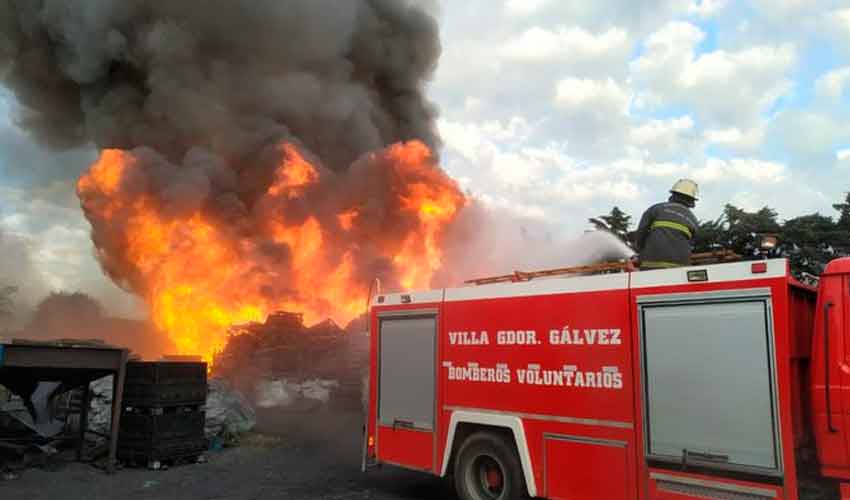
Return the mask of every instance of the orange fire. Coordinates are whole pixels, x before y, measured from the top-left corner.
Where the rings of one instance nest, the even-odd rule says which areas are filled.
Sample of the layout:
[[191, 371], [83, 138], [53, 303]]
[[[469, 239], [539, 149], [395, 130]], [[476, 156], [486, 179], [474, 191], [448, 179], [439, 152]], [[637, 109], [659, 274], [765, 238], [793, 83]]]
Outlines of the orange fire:
[[[342, 326], [363, 312], [372, 275], [364, 263], [387, 262], [390, 280], [406, 289], [427, 288], [434, 273], [442, 266], [441, 237], [466, 202], [457, 185], [437, 167], [430, 149], [419, 141], [397, 144], [372, 156], [366, 172], [387, 184], [386, 200], [376, 209], [368, 193], [332, 192], [350, 173], [338, 174], [315, 166], [292, 144], [279, 145], [280, 161], [269, 184], [252, 206], [264, 214], [248, 230], [221, 223], [202, 209], [177, 215], [162, 208], [162, 203], [150, 191], [124, 189], [125, 180], [145, 167], [133, 152], [106, 149], [78, 182], [78, 192], [85, 212], [93, 226], [98, 255], [105, 270], [121, 285], [146, 299], [154, 323], [171, 338], [180, 354], [202, 354], [208, 361], [224, 346], [229, 325], [264, 320], [271, 311], [284, 310], [303, 313], [307, 324], [330, 318]], [[332, 198], [334, 210], [299, 211], [292, 207], [324, 202]], [[286, 250], [270, 264], [267, 245]], [[376, 183], [360, 183], [362, 190], [374, 189]]]

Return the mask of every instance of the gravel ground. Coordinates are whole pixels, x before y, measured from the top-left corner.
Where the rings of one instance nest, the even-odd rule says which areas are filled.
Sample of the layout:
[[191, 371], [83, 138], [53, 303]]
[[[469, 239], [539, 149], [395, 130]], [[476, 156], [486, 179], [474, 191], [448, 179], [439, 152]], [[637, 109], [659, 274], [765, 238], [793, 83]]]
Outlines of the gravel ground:
[[360, 416], [353, 413], [329, 413], [302, 415], [291, 415], [269, 409], [258, 414], [258, 433], [247, 436], [242, 446], [208, 454], [208, 463], [172, 467], [167, 470], [124, 469], [111, 476], [89, 465], [62, 462], [43, 469], [24, 470], [17, 480], [0, 481], [0, 499], [52, 500], [205, 499], [210, 500], [275, 499], [325, 499], [426, 500], [455, 498], [450, 486], [445, 481], [425, 475], [386, 467], [363, 475], [360, 471]]

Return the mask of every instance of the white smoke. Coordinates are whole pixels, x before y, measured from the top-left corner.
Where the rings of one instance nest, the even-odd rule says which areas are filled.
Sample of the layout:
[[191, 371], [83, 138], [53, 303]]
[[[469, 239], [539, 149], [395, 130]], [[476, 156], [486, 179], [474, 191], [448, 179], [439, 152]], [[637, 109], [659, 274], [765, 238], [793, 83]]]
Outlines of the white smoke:
[[466, 208], [446, 236], [444, 267], [434, 280], [434, 286], [455, 286], [466, 280], [490, 276], [509, 274], [515, 271], [530, 271], [588, 265], [627, 259], [637, 253], [614, 235], [605, 231], [591, 231], [577, 235], [565, 228], [554, 227], [541, 220], [519, 217], [504, 210], [488, 208], [478, 203]]
[[11, 312], [13, 317], [4, 319], [0, 327], [0, 334], [5, 329], [15, 329], [21, 326], [27, 319], [37, 301], [47, 292], [47, 287], [44, 277], [34, 264], [32, 256], [32, 249], [28, 241], [17, 234], [7, 231], [0, 227], [0, 252], [4, 256], [0, 261], [0, 289], [6, 287], [13, 287], [18, 290], [11, 295], [12, 305]]

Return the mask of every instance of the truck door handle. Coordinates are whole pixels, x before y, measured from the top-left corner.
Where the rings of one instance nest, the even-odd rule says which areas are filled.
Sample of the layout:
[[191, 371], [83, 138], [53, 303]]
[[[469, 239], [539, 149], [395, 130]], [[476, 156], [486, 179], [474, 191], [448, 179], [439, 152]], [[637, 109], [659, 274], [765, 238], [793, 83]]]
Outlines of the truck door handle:
[[684, 449], [683, 452], [683, 462], [686, 466], [691, 458], [701, 461], [719, 463], [728, 463], [731, 458], [727, 455], [707, 453], [705, 452], [697, 452]]
[[397, 419], [394, 419], [393, 424], [393, 430], [402, 429], [414, 429], [415, 427], [414, 422]]
[[825, 385], [825, 401], [828, 430], [832, 433], [837, 433], [838, 429], [833, 426], [832, 418], [831, 397], [830, 370], [829, 343], [829, 321], [831, 308], [835, 305], [831, 302], [824, 303], [824, 351]]

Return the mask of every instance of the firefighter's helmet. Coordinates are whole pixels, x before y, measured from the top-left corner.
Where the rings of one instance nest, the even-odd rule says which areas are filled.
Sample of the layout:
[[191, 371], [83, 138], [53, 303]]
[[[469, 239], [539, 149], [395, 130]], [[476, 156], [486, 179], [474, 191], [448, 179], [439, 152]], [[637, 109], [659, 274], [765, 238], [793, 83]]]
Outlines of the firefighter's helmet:
[[688, 179], [679, 179], [673, 186], [670, 191], [672, 193], [677, 193], [685, 196], [695, 200], [699, 200], [699, 188], [696, 182], [692, 180]]

